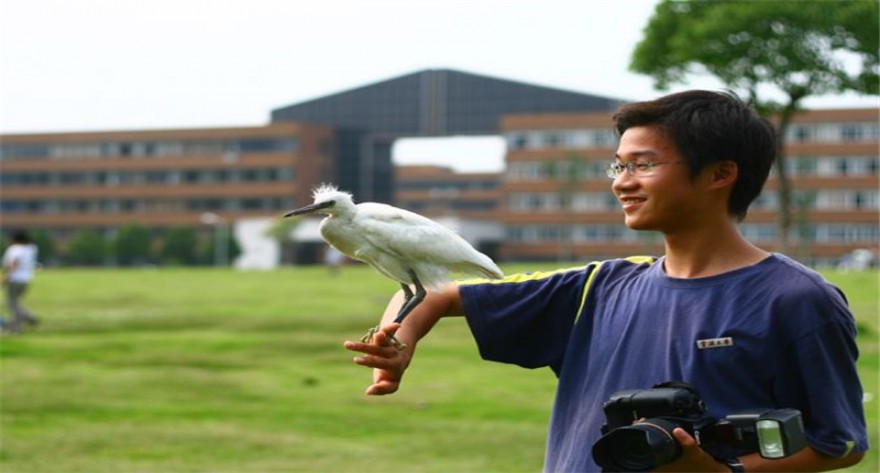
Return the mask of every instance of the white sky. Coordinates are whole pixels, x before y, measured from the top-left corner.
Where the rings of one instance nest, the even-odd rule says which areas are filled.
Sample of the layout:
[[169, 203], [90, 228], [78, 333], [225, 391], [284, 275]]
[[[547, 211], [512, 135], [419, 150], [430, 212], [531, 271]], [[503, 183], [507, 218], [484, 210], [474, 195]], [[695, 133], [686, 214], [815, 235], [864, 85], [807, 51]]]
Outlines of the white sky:
[[[448, 68], [513, 80], [624, 99], [645, 99], [658, 96], [649, 77], [627, 72], [630, 55], [656, 5], [656, 0], [319, 0], [0, 0], [0, 132], [9, 133], [266, 125], [271, 109], [429, 68]], [[408, 140], [395, 147], [396, 162], [419, 162], [417, 148], [433, 149], [433, 154], [453, 154], [476, 166], [457, 166], [466, 170], [492, 169], [499, 164], [483, 165], [501, 144], [496, 140], [484, 140], [466, 156], [459, 139]], [[877, 99], [847, 96], [812, 99], [808, 107], [877, 106]], [[697, 87], [720, 89], [721, 84], [705, 77], [671, 90]]]

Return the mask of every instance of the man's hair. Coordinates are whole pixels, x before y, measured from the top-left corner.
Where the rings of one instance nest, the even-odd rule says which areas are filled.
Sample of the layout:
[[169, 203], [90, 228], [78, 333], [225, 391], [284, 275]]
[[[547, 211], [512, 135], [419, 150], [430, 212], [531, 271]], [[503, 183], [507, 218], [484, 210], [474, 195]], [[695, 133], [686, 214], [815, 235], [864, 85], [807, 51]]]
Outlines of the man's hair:
[[12, 235], [12, 242], [20, 244], [27, 244], [31, 243], [30, 237], [26, 231], [20, 230], [15, 230]]
[[732, 190], [727, 211], [741, 221], [745, 218], [749, 206], [762, 190], [776, 156], [777, 150], [775, 129], [769, 121], [759, 115], [733, 93], [693, 90], [667, 95], [655, 100], [631, 103], [621, 106], [613, 116], [615, 128], [619, 136], [632, 127], [646, 126], [654, 127], [670, 139], [686, 161], [693, 179], [707, 164], [727, 160], [735, 161], [738, 168], [738, 178]]

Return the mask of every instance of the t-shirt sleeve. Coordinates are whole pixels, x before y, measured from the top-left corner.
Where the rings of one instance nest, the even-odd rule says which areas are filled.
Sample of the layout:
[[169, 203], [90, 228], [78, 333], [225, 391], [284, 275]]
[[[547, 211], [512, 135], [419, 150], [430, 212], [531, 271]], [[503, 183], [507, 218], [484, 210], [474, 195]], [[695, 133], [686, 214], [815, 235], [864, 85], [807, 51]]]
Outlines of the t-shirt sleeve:
[[[798, 334], [796, 338], [790, 341], [782, 352], [781, 374], [775, 383], [774, 390], [779, 397], [780, 404], [801, 409], [809, 444], [818, 451], [827, 455], [839, 457], [868, 449], [868, 443], [863, 404], [863, 393], [856, 368], [858, 353], [855, 324], [843, 298], [833, 287], [826, 286], [811, 294], [803, 294], [785, 302], [791, 314], [816, 314], [805, 318], [799, 317], [803, 322], [800, 327], [790, 329]], [[802, 325], [812, 325], [806, 331]]]
[[558, 369], [578, 311], [581, 307], [586, 276], [595, 268], [591, 266], [548, 273], [536, 273], [513, 275], [499, 281], [466, 282], [458, 284], [465, 315], [479, 348], [482, 357], [488, 360], [514, 364], [528, 368], [549, 366]]

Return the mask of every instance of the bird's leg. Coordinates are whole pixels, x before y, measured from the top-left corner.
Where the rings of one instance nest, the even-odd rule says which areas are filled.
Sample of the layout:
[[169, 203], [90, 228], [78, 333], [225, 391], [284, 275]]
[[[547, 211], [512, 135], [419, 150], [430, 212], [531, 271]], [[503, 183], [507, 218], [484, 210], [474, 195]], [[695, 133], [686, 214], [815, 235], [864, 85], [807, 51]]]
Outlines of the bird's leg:
[[407, 297], [397, 316], [394, 321], [394, 323], [401, 323], [410, 312], [423, 301], [426, 295], [426, 292], [413, 270], [408, 270], [409, 274], [416, 289], [415, 295], [410, 291], [408, 287], [405, 288], [405, 293], [410, 297]]
[[[401, 315], [414, 298], [414, 294], [408, 285], [401, 283], [401, 287], [404, 293], [404, 303], [395, 320], [395, 323], [399, 323], [402, 319]], [[369, 330], [365, 336], [360, 340], [364, 343], [370, 343], [374, 335], [379, 331], [381, 327], [377, 325]], [[392, 335], [389, 340], [400, 350], [402, 350], [407, 346]], [[411, 276], [415, 279], [414, 272], [410, 271]], [[412, 306], [406, 311], [412, 310]], [[420, 284], [416, 288], [421, 288]], [[424, 294], [420, 297], [424, 298]]]

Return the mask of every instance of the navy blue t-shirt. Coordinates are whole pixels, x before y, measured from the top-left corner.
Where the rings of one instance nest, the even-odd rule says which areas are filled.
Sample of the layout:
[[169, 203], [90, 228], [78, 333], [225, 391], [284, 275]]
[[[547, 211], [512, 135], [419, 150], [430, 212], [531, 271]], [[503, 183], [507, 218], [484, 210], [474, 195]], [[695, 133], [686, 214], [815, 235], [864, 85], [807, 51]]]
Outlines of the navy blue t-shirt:
[[809, 444], [824, 455], [839, 456], [868, 449], [860, 383], [856, 371], [856, 328], [843, 295], [815, 272], [777, 253], [755, 265], [712, 277], [689, 279], [671, 278], [664, 273], [662, 259], [639, 257], [592, 263], [582, 268], [512, 276], [498, 281], [463, 281], [458, 284], [465, 314], [483, 358], [532, 368], [551, 367], [560, 378], [548, 438], [545, 471], [599, 471], [590, 454], [605, 421], [602, 405], [614, 391], [642, 389], [673, 379], [695, 385], [713, 418], [721, 418], [733, 411], [756, 408], [794, 408], [802, 411]]

